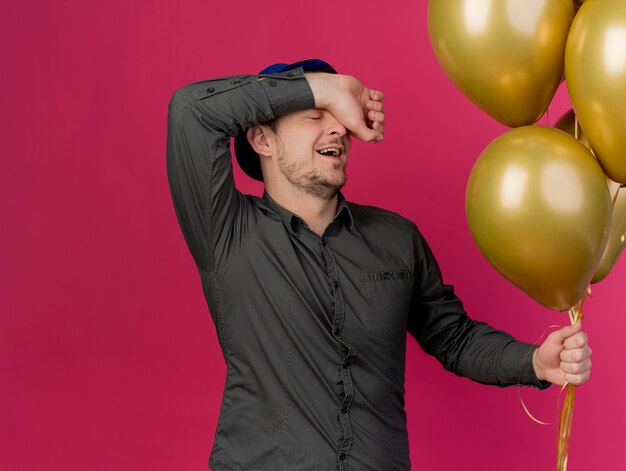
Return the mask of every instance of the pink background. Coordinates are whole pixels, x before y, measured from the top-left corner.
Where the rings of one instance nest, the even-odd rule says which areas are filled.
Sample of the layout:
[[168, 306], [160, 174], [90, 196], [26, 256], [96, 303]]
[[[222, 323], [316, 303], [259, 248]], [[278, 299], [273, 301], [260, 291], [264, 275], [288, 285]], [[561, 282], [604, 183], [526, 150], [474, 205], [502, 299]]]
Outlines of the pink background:
[[[448, 282], [453, 283], [470, 313], [531, 343], [551, 324], [567, 322], [566, 316], [541, 307], [497, 274], [479, 252], [468, 229], [464, 212], [464, 191], [473, 162], [483, 148], [506, 128], [488, 117], [456, 90], [438, 65], [430, 48], [426, 27], [426, 1], [344, 2], [335, 0], [218, 2], [191, 0], [28, 1], [7, 3], [0, 18], [1, 108], [0, 208], [4, 222], [0, 237], [0, 470], [206, 470], [220, 403], [225, 368], [192, 259], [180, 233], [169, 196], [164, 165], [167, 103], [174, 89], [191, 82], [224, 75], [255, 72], [270, 63], [318, 57], [386, 92], [388, 113], [386, 141], [380, 145], [354, 144], [346, 193], [351, 200], [393, 209], [416, 221], [432, 245]], [[523, 413], [516, 390], [485, 387], [447, 373], [410, 338], [406, 387], [413, 469], [436, 470], [555, 470], [555, 428], [536, 425]], [[626, 264], [621, 261], [588, 302], [586, 326], [594, 352], [593, 380], [578, 391], [569, 470], [626, 469], [621, 439], [626, 412], [620, 402], [626, 383], [622, 365], [622, 310]], [[558, 387], [542, 393], [525, 388], [522, 396], [539, 419], [555, 420]], [[565, 90], [561, 90], [549, 111], [551, 124], [569, 107]], [[239, 189], [258, 194], [262, 188], [238, 173]]]

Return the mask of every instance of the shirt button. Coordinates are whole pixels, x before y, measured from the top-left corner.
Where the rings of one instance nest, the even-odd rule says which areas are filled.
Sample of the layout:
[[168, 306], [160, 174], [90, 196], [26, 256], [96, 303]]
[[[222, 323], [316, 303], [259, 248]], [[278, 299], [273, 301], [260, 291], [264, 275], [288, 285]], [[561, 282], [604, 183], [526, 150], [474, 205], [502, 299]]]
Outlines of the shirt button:
[[347, 406], [343, 406], [341, 410], [342, 415], [343, 414], [347, 414], [348, 410], [349, 410]]
[[341, 329], [339, 328], [335, 328], [333, 332], [333, 333], [336, 337], [340, 337], [341, 335]]
[[209, 87], [206, 91], [209, 93], [212, 93], [216, 90], [212, 87]]
[[294, 76], [294, 74], [292, 73], [290, 73], [288, 74], [287, 75], [288, 78], [293, 78]]
[[333, 284], [334, 287], [337, 288], [339, 287], [339, 285], [338, 281], [334, 281]]
[[341, 461], [345, 461], [347, 458], [347, 454], [345, 453], [341, 453], [339, 457]]
[[349, 360], [345, 360], [342, 365], [344, 369], [345, 368], [346, 369], [350, 367], [350, 362]]
[[240, 83], [240, 80], [235, 80], [231, 81], [231, 84], [235, 85]]
[[325, 239], [321, 239], [321, 241], [320, 242], [322, 247], [325, 247], [326, 245], [326, 241]]
[[277, 84], [275, 80], [269, 80], [268, 83], [270, 87], [276, 87]]

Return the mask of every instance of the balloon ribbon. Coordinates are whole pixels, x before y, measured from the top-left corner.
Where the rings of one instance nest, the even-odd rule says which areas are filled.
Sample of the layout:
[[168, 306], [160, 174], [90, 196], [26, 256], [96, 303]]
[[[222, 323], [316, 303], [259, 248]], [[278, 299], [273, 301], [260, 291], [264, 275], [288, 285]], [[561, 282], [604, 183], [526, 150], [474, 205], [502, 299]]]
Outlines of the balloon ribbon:
[[[566, 382], [561, 389], [561, 394], [566, 388], [567, 390], [564, 403], [559, 415], [558, 426], [557, 449], [557, 471], [566, 471], [572, 426], [575, 392], [575, 386]], [[584, 303], [585, 297], [575, 306], [568, 311], [572, 325], [582, 321], [584, 317], [582, 310]], [[560, 401], [556, 402], [558, 406]]]

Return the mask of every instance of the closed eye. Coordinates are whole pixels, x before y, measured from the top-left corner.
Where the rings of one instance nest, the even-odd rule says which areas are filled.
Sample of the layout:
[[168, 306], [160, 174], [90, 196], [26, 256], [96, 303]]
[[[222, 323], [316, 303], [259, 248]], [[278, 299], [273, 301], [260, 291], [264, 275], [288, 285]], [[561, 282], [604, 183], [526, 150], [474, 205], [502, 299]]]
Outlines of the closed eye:
[[319, 110], [315, 109], [310, 109], [305, 114], [306, 118], [310, 119], [317, 120], [321, 119], [323, 117], [323, 113]]

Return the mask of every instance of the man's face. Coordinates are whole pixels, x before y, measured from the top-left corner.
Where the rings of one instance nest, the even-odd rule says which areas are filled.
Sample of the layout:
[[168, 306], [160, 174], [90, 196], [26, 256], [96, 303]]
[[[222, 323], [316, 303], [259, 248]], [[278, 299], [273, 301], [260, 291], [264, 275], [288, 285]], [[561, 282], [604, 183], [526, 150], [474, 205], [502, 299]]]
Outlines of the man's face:
[[323, 199], [330, 199], [343, 187], [346, 181], [345, 169], [351, 142], [346, 130], [335, 118], [332, 114], [325, 110], [315, 109], [310, 109], [289, 114], [278, 119], [276, 125], [276, 150], [277, 164], [279, 172], [291, 185], [308, 194]]

